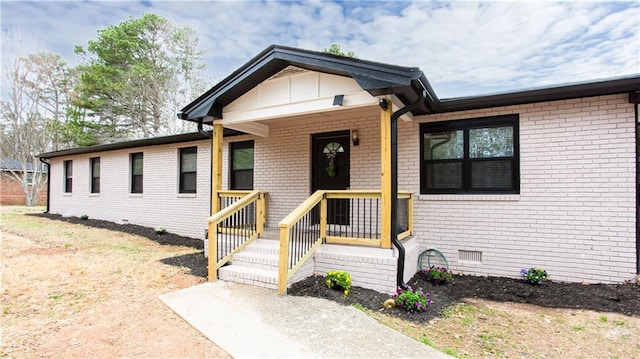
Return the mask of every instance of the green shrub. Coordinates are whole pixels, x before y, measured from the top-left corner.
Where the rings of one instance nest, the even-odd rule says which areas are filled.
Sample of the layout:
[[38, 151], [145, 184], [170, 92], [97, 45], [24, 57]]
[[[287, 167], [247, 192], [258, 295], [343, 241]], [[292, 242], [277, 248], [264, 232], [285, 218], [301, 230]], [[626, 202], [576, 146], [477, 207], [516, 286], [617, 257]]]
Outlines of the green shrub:
[[421, 272], [425, 279], [430, 282], [436, 285], [441, 285], [446, 284], [452, 281], [453, 277], [452, 272], [447, 269], [443, 267], [438, 267], [432, 266], [427, 269], [423, 269]]
[[162, 235], [167, 233], [167, 230], [163, 227], [158, 227], [154, 228], [154, 230], [158, 235]]
[[89, 216], [85, 214], [84, 214], [80, 216], [80, 219], [84, 220], [88, 220], [89, 218]]
[[395, 301], [397, 307], [403, 307], [406, 311], [411, 313], [416, 312], [422, 312], [427, 310], [428, 305], [432, 304], [429, 293], [424, 293], [422, 289], [416, 290], [410, 288], [406, 290], [398, 290], [397, 294], [393, 297]]
[[528, 269], [524, 268], [521, 271], [521, 275], [529, 282], [533, 284], [539, 285], [550, 278], [550, 276], [544, 269], [537, 267], [532, 267]]
[[327, 273], [327, 277], [326, 282], [327, 286], [334, 289], [343, 290], [344, 296], [345, 298], [349, 293], [349, 289], [350, 291], [352, 281], [349, 273], [342, 271], [332, 271]]

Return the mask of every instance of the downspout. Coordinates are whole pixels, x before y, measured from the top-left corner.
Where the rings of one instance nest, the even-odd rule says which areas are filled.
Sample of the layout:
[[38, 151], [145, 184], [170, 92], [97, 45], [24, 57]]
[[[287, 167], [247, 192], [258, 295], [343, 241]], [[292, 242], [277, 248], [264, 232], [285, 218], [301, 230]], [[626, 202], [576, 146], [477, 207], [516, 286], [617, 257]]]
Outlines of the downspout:
[[410, 288], [404, 281], [404, 265], [406, 252], [404, 247], [397, 237], [397, 229], [398, 225], [397, 212], [398, 182], [397, 178], [398, 170], [397, 162], [398, 158], [397, 123], [398, 119], [404, 114], [413, 110], [423, 103], [427, 92], [423, 90], [416, 101], [394, 112], [391, 116], [391, 204], [391, 229], [390, 237], [393, 244], [398, 250], [397, 279], [397, 286], [403, 290]]
[[640, 192], [640, 127], [640, 104], [636, 103], [634, 107], [635, 113], [635, 129], [636, 151], [636, 275], [638, 275], [637, 281], [640, 280]]
[[50, 192], [51, 194], [50, 187], [50, 163], [46, 162], [44, 158], [39, 158], [39, 161], [45, 165], [46, 165], [47, 187], [47, 188], [46, 209], [44, 213], [49, 213], [50, 209]]
[[[199, 119], [197, 123], [197, 132], [205, 136], [210, 139], [212, 138], [212, 133], [203, 130], [203, 123], [202, 119]], [[210, 147], [210, 163], [212, 163], [213, 159], [213, 145], [211, 141], [209, 141]], [[210, 215], [213, 215], [211, 201], [209, 201], [209, 211]], [[210, 179], [211, 177], [211, 172], [210, 173]], [[210, 187], [210, 191], [211, 193], [211, 189]], [[205, 233], [205, 237], [207, 236]], [[210, 170], [211, 171], [211, 167]]]

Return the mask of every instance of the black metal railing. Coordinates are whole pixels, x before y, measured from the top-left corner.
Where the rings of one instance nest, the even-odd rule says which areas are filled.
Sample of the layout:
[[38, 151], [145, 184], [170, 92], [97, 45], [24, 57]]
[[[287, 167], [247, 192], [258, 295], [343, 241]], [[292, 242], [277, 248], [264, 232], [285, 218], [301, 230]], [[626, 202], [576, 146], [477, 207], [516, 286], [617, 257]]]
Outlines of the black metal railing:
[[298, 222], [293, 225], [289, 230], [289, 254], [288, 269], [292, 269], [313, 246], [320, 237], [320, 224], [317, 220], [320, 214], [320, 203], [317, 203], [312, 209], [300, 218]]

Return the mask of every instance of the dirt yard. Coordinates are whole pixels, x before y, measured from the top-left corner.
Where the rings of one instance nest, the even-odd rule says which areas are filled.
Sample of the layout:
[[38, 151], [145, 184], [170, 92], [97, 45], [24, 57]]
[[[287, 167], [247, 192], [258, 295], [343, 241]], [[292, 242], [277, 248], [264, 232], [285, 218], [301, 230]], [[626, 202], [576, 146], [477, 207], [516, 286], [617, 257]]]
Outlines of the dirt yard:
[[[202, 241], [169, 234], [158, 236], [152, 229], [102, 221], [39, 215], [22, 207], [1, 207], [2, 263], [2, 331], [1, 356], [12, 357], [229, 357], [226, 353], [209, 341], [160, 302], [157, 295], [198, 284], [206, 279], [206, 262], [201, 254]], [[537, 287], [515, 279], [456, 276], [453, 284], [435, 287], [416, 276], [408, 284], [429, 291], [434, 302], [425, 313], [407, 314], [397, 308], [383, 309], [381, 305], [388, 295], [354, 286], [345, 300], [340, 292], [327, 289], [324, 277], [315, 276], [294, 285], [288, 295], [314, 296], [336, 301], [346, 305], [354, 305], [390, 327], [453, 356], [463, 358], [640, 358], [640, 286], [631, 283], [616, 285], [585, 285], [549, 282]]]
[[[1, 357], [34, 358], [38, 357], [65, 358], [91, 357], [96, 358], [131, 357], [229, 357], [226, 353], [206, 338], [175, 314], [158, 299], [158, 295], [204, 282], [204, 277], [192, 275], [192, 270], [184, 265], [201, 259], [201, 250], [186, 246], [162, 244], [144, 237], [94, 228], [33, 216], [26, 216], [24, 212], [34, 212], [23, 207], [3, 207], [1, 212], [2, 267], [2, 330]], [[161, 243], [170, 237], [157, 237]]]

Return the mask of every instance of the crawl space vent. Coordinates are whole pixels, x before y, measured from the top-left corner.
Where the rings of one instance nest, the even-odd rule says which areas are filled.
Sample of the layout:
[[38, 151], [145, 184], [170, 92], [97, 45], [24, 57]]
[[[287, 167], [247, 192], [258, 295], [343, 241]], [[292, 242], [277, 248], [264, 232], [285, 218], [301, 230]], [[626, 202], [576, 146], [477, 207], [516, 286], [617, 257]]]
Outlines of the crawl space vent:
[[458, 250], [459, 257], [459, 261], [464, 262], [480, 264], [482, 264], [482, 252], [480, 251]]

